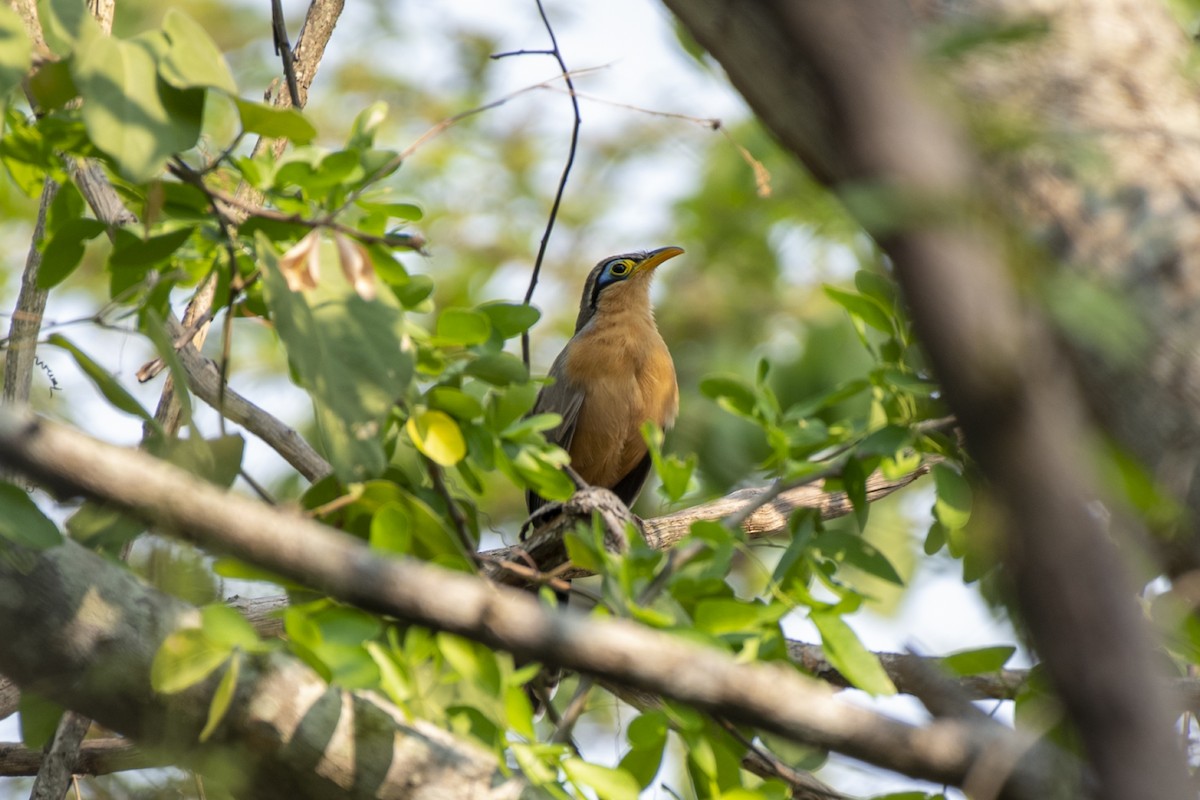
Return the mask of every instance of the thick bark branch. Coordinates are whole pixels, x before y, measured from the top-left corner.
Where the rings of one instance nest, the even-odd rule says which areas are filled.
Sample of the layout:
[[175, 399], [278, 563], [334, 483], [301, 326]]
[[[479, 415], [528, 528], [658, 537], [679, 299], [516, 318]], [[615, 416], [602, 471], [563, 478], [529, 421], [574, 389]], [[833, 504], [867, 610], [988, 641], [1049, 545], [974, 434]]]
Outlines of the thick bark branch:
[[[836, 700], [824, 686], [789, 666], [738, 663], [731, 655], [622, 620], [589, 619], [576, 612], [557, 613], [542, 606], [529, 594], [421, 563], [377, 556], [353, 537], [206, 484], [143, 453], [105, 445], [59, 425], [0, 408], [0, 461], [57, 490], [104, 498], [168, 532], [243, 559], [358, 606], [471, 638], [523, 658], [551, 663], [690, 704], [721, 717], [749, 724], [909, 775], [960, 786], [981, 757], [992, 761], [998, 754], [1016, 767], [1005, 786], [1004, 797], [1048, 797], [1054, 774], [1029, 742], [1011, 731], [957, 720], [939, 720], [918, 728]], [[0, 659], [0, 669], [19, 680], [47, 676], [28, 669], [16, 674]], [[42, 614], [24, 613], [20, 616], [25, 637], [34, 635], [28, 621]], [[35, 659], [42, 654], [32, 645], [13, 649]]]
[[1133, 586], [1104, 523], [1090, 505], [1100, 496], [1090, 471], [1080, 400], [1051, 338], [1015, 290], [1000, 259], [998, 239], [962, 217], [963, 199], [977, 194], [978, 170], [961, 136], [924, 96], [914, 66], [910, 22], [902, 4], [784, 0], [749, 4], [720, 0], [665, 0], [689, 30], [724, 65], [734, 83], [780, 140], [829, 183], [868, 185], [927, 210], [883, 232], [879, 240], [892, 259], [919, 334], [965, 434], [967, 445], [1008, 511], [1007, 565], [1026, 624], [1073, 721], [1082, 735], [1104, 799], [1152, 796], [1184, 798], [1190, 793], [1163, 692], [1158, 691], [1148, 634], [1133, 599]]
[[182, 754], [184, 761], [203, 768], [204, 758], [218, 758], [226, 780], [240, 780], [233, 793], [251, 797], [278, 798], [393, 797], [420, 800], [439, 798], [516, 800], [525, 784], [501, 776], [494, 757], [427, 723], [406, 721], [404, 714], [376, 696], [331, 688], [307, 666], [281, 654], [243, 659], [236, 697], [213, 737], [206, 744], [197, 742], [219, 674], [179, 694], [164, 696], [150, 690], [150, 665], [159, 646], [170, 632], [199, 623], [197, 610], [140, 583], [133, 575], [68, 541], [38, 555], [33, 570], [18, 570], [10, 560], [0, 560], [0, 641], [0, 669], [15, 681], [138, 741]]

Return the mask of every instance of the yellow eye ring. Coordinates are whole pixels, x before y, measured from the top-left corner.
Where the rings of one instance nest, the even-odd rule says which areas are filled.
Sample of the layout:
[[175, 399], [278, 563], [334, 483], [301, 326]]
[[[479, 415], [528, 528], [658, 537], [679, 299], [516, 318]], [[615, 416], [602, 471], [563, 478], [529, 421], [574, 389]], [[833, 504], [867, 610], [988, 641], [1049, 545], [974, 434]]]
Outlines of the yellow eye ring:
[[627, 259], [613, 263], [610, 267], [610, 274], [616, 277], [624, 276], [629, 273], [632, 265]]

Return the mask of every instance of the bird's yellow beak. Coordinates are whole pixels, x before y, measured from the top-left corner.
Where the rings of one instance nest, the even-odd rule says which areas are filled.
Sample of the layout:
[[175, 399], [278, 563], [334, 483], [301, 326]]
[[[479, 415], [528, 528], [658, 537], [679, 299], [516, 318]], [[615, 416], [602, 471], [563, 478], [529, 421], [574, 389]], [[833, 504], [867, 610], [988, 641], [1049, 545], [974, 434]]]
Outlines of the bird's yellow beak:
[[681, 247], [669, 246], [656, 249], [649, 252], [646, 257], [635, 266], [635, 272], [640, 272], [651, 271], [666, 261], [685, 252]]

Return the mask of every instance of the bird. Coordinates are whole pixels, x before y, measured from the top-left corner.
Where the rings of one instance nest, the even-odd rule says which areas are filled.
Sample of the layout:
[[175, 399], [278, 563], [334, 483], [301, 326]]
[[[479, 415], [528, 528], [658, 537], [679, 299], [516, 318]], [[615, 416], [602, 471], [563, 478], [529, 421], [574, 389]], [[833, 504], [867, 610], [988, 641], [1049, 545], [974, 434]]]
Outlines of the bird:
[[[630, 508], [640, 493], [651, 469], [651, 458], [640, 430], [646, 421], [653, 421], [664, 431], [672, 427], [679, 409], [679, 394], [673, 360], [655, 322], [649, 291], [653, 274], [658, 266], [684, 252], [682, 248], [671, 246], [607, 257], [594, 266], [584, 284], [574, 334], [553, 362], [548, 375], [554, 380], [540, 390], [531, 414], [556, 413], [563, 417], [558, 426], [546, 432], [546, 439], [568, 451], [571, 469], [587, 484], [611, 490]], [[525, 496], [531, 517], [548, 502], [531, 490]]]

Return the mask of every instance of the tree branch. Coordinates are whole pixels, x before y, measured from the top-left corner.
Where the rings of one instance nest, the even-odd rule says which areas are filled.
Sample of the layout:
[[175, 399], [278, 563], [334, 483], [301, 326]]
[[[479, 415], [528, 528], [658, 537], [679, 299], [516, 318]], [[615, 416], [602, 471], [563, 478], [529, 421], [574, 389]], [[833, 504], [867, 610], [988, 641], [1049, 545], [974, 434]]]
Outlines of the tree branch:
[[[173, 762], [162, 754], [152, 754], [121, 738], [84, 741], [79, 748], [76, 758], [69, 766], [68, 774], [85, 775], [103, 775], [121, 771], [168, 766]], [[42, 750], [30, 749], [19, 743], [0, 743], [0, 776], [11, 777], [36, 775], [46, 756]]]
[[[853, 513], [852, 502], [844, 491], [826, 492], [822, 481], [784, 491], [767, 503], [759, 503], [763, 495], [773, 491], [771, 487], [746, 488], [701, 505], [642, 521], [643, 534], [649, 546], [662, 550], [670, 549], [689, 534], [692, 523], [702, 520], [722, 521], [750, 506], [757, 506], [741, 525], [752, 540], [785, 532], [790, 515], [801, 509], [815, 509], [823, 519], [832, 519]], [[534, 531], [522, 544], [482, 552], [483, 573], [495, 582], [516, 586], [529, 586], [528, 577], [502, 566], [505, 562], [530, 563], [541, 573], [552, 573], [569, 563], [562, 534], [573, 529], [579, 521], [590, 521], [593, 507], [587, 504], [572, 506], [568, 504], [562, 513]], [[929, 472], [941, 459], [932, 456], [912, 472], [897, 479], [888, 479], [876, 471], [866, 479], [866, 495], [869, 502], [874, 502], [909, 485]], [[572, 567], [562, 577], [580, 577], [587, 573]]]
[[[31, 415], [0, 408], [0, 461], [57, 491], [101, 497], [168, 532], [283, 575], [362, 608], [461, 635], [526, 659], [551, 663], [693, 705], [715, 715], [756, 726], [915, 777], [960, 785], [983, 754], [1008, 753], [1017, 764], [1003, 797], [1048, 797], [1055, 773], [1042, 750], [1031, 750], [1024, 736], [951, 719], [916, 727], [836, 700], [822, 684], [780, 664], [742, 664], [729, 654], [623, 620], [587, 619], [577, 612], [558, 613], [545, 608], [528, 594], [434, 566], [374, 555], [359, 539], [203, 483], [188, 474], [140, 452], [113, 447]], [[59, 682], [34, 666], [44, 653], [21, 638], [0, 653], [0, 669], [19, 681], [38, 681], [46, 694]], [[24, 638], [33, 636], [37, 608], [22, 608], [19, 617]], [[90, 687], [73, 684], [69, 690], [78, 702], [114, 703], [109, 698], [87, 699]], [[30, 662], [17, 672], [4, 659], [11, 650]], [[77, 549], [69, 543], [44, 554], [41, 563]]]
[[0, 669], [22, 685], [145, 744], [167, 748], [198, 767], [206, 757], [216, 758], [242, 780], [234, 794], [262, 798], [397, 797], [419, 800], [438, 798], [517, 800], [524, 782], [502, 776], [493, 756], [425, 722], [407, 721], [405, 714], [373, 694], [348, 692], [330, 686], [298, 660], [278, 654], [242, 657], [236, 698], [210, 740], [197, 742], [222, 670], [181, 693], [164, 696], [150, 687], [150, 666], [162, 641], [172, 632], [199, 624], [198, 610], [140, 583], [134, 575], [69, 541], [37, 555], [32, 570], [17, 569], [10, 560], [0, 560], [0, 579], [6, 589], [0, 615]]

